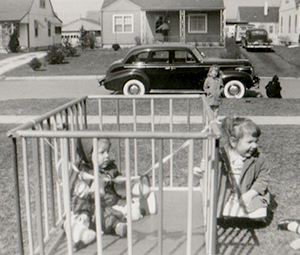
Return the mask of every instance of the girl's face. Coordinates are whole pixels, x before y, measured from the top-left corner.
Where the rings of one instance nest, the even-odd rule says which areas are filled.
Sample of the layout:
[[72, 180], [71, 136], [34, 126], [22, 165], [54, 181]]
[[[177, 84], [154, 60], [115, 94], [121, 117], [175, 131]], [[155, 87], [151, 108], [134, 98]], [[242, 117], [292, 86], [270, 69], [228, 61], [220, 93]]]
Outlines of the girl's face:
[[212, 77], [217, 77], [218, 73], [219, 72], [215, 69], [214, 68], [211, 72]]
[[98, 150], [97, 154], [98, 164], [100, 168], [106, 168], [110, 160], [109, 151], [110, 147], [108, 143], [102, 142], [100, 143], [98, 143]]
[[258, 143], [258, 138], [253, 136], [249, 134], [246, 134], [238, 140], [235, 138], [231, 137], [230, 140], [231, 138], [230, 142], [233, 149], [242, 157], [248, 158], [252, 156], [256, 151], [258, 147], [257, 141]]

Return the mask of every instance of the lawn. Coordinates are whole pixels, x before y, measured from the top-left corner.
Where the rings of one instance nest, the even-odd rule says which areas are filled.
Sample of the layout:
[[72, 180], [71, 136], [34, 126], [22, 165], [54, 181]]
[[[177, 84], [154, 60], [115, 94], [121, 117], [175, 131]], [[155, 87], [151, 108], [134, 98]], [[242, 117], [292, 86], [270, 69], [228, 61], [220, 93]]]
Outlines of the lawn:
[[[298, 217], [300, 208], [299, 197], [297, 190], [300, 178], [298, 173], [299, 165], [300, 146], [298, 140], [298, 127], [284, 125], [276, 126], [264, 125], [262, 128], [262, 135], [260, 141], [261, 152], [265, 153], [271, 164], [271, 170], [270, 190], [275, 195], [275, 199], [278, 205], [275, 211], [274, 218], [271, 224], [264, 228], [255, 229], [255, 233], [260, 243], [249, 255], [256, 254], [266, 255], [273, 254], [274, 247], [285, 247], [286, 251], [289, 251], [287, 243], [295, 238], [295, 235], [277, 230], [276, 225], [280, 218], [285, 217]], [[13, 125], [0, 125], [1, 135], [2, 142], [0, 146], [1, 153], [0, 190], [2, 197], [0, 201], [0, 205], [2, 209], [1, 216], [2, 227], [0, 248], [3, 254], [12, 255], [17, 253], [17, 240], [14, 192], [14, 182], [12, 170], [12, 158], [10, 141], [5, 136], [7, 131], [13, 127]], [[252, 99], [232, 100], [224, 100], [220, 110], [220, 115], [262, 115], [266, 114], [271, 115], [278, 115], [285, 116], [285, 113], [289, 115], [296, 115], [294, 109], [299, 108], [300, 100], [288, 99], [279, 100], [250, 98]], [[59, 105], [64, 104], [68, 99], [57, 99], [53, 100], [10, 100], [5, 102], [0, 102], [3, 114], [10, 114], [14, 111], [18, 111], [22, 115], [37, 115], [53, 109]], [[167, 114], [168, 106], [162, 101], [159, 105], [157, 114]], [[181, 104], [180, 101], [176, 105], [176, 114], [181, 114], [181, 112], [186, 106]], [[94, 104], [90, 104], [88, 114], [96, 114], [97, 109]], [[105, 107], [114, 115], [114, 110], [109, 103]], [[192, 114], [196, 114], [195, 109], [192, 102], [191, 109]], [[122, 113], [126, 114], [128, 110], [124, 108]], [[274, 111], [275, 107], [278, 111]]]
[[[287, 244], [298, 236], [293, 234], [277, 230], [277, 223], [281, 217], [299, 217], [300, 205], [300, 200], [298, 188], [300, 180], [299, 169], [300, 156], [299, 131], [298, 126], [277, 125], [263, 125], [260, 143], [261, 151], [265, 153], [271, 164], [271, 178], [270, 183], [271, 191], [275, 196], [278, 206], [275, 211], [274, 218], [271, 224], [265, 228], [254, 230], [261, 245], [247, 255], [259, 254], [263, 255], [284, 254], [293, 254]], [[6, 132], [16, 125], [0, 125], [0, 138], [2, 142], [0, 146], [1, 153], [0, 158], [0, 192], [2, 196], [0, 200], [1, 214], [0, 254], [13, 255], [18, 254], [18, 249], [15, 208], [14, 180], [12, 169], [12, 157], [10, 140], [6, 138]], [[26, 65], [6, 74], [7, 76], [70, 75], [95, 75], [104, 74], [109, 64], [113, 61], [123, 57], [127, 53], [127, 48], [118, 51], [102, 50], [89, 50], [81, 53], [78, 57], [66, 59], [69, 63], [62, 65], [48, 65], [44, 66], [45, 71], [34, 71]], [[271, 99], [245, 98], [241, 100], [234, 100], [224, 99], [219, 115], [266, 116], [299, 116], [300, 99]], [[16, 114], [21, 115], [39, 115], [69, 101], [68, 99], [44, 100], [16, 100], [0, 101], [2, 115]], [[299, 48], [290, 49], [285, 47], [275, 47], [275, 53], [285, 58], [289, 58], [295, 63], [300, 60], [294, 56], [299, 55]], [[209, 56], [219, 56], [221, 49], [202, 49]], [[168, 106], [160, 105], [157, 115], [167, 113]], [[89, 114], [97, 114], [97, 108], [93, 103], [89, 107]], [[186, 107], [179, 104], [176, 107], [178, 115], [182, 108]], [[285, 247], [285, 251], [275, 253], [274, 249]], [[129, 109], [121, 109], [126, 113]], [[0, 53], [0, 60], [4, 57]], [[113, 107], [110, 114], [114, 114]]]

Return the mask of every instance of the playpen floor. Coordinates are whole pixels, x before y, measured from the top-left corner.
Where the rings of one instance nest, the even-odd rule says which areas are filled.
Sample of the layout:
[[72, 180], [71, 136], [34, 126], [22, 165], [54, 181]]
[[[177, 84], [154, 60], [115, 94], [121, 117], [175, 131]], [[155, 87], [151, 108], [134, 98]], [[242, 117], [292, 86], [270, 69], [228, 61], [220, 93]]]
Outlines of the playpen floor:
[[[163, 255], [181, 255], [187, 253], [187, 211], [188, 191], [165, 191], [163, 199]], [[159, 219], [158, 214], [147, 216], [140, 220], [133, 223], [133, 254], [146, 255], [159, 254], [158, 247], [158, 225]], [[192, 246], [192, 254], [205, 254], [205, 239], [203, 223], [202, 194], [198, 191], [194, 191], [193, 196], [193, 209]], [[123, 255], [127, 254], [127, 238], [119, 238], [115, 236], [104, 235], [102, 240], [103, 248], [103, 255]], [[82, 249], [73, 253], [77, 255], [93, 255], [97, 254], [97, 246], [95, 242]], [[59, 255], [68, 254], [66, 239], [64, 238], [54, 254]]]

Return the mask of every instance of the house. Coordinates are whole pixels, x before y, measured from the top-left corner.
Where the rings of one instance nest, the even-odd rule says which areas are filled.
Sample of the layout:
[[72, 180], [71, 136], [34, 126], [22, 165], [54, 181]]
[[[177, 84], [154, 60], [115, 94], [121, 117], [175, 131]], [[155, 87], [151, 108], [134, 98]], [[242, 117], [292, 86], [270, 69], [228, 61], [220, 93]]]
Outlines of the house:
[[155, 43], [153, 42], [163, 41], [162, 31], [156, 29], [162, 24], [164, 20], [169, 24], [168, 42], [179, 42], [203, 44], [223, 44], [225, 39], [224, 32], [225, 21], [223, 0], [163, 0], [104, 0], [101, 10], [102, 38], [103, 47], [109, 47], [114, 44], [118, 44], [121, 46], [132, 46], [138, 44]]
[[269, 37], [273, 42], [274, 44], [278, 44], [278, 31], [279, 11], [279, 7], [268, 7], [267, 2], [264, 3], [266, 4], [262, 7], [239, 7], [238, 10], [238, 14], [237, 19], [240, 20], [246, 21], [250, 24], [254, 25], [254, 27], [258, 28], [262, 28], [267, 30]]
[[10, 39], [10, 35], [14, 32], [16, 32], [21, 47], [31, 49], [41, 49], [46, 48], [50, 45], [61, 44], [61, 21], [55, 14], [50, 0], [0, 0], [0, 49], [6, 49]]
[[98, 21], [96, 20], [84, 18], [80, 18], [66, 24], [62, 26], [62, 39], [63, 41], [67, 39], [69, 40], [69, 41], [74, 47], [78, 46], [79, 42], [80, 32], [81, 27], [83, 27], [86, 31], [95, 35], [96, 41], [96, 46], [100, 46], [101, 44], [101, 33], [100, 18], [100, 14], [99, 17]]
[[281, 43], [290, 44], [297, 44], [299, 43], [300, 25], [300, 10], [299, 6], [300, 2], [299, 0], [282, 0], [280, 5], [279, 12], [279, 35], [280, 41]]

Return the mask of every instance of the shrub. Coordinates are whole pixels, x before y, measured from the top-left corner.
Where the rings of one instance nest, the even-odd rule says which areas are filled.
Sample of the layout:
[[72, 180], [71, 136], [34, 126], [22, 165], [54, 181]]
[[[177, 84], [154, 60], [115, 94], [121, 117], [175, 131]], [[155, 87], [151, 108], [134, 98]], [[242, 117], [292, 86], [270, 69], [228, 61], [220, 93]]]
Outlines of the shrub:
[[8, 46], [9, 50], [12, 52], [18, 52], [19, 45], [19, 41], [17, 36], [15, 31], [14, 33], [10, 35], [10, 40]]
[[90, 33], [88, 36], [88, 40], [89, 46], [92, 50], [93, 48], [94, 50], [96, 42], [96, 38], [95, 38], [94, 34]]
[[67, 57], [73, 57], [77, 55], [77, 49], [74, 47], [72, 45], [69, 39], [67, 38], [64, 42], [64, 52]]
[[136, 42], [136, 45], [141, 45], [142, 43], [141, 42], [141, 38], [138, 36], [137, 36], [134, 38]]
[[119, 44], [113, 44], [112, 47], [115, 51], [117, 51], [121, 48]]
[[82, 51], [83, 51], [88, 47], [89, 43], [89, 38], [88, 33], [84, 28], [82, 25], [79, 31], [80, 37], [79, 35], [79, 40]]
[[42, 65], [41, 61], [37, 58], [36, 57], [34, 58], [29, 62], [29, 66], [34, 70], [36, 70], [40, 69], [40, 68]]
[[47, 54], [46, 58], [49, 64], [62, 64], [64, 61], [64, 57], [65, 57], [62, 50], [59, 48], [55, 46], [51, 46], [48, 51]]
[[225, 42], [225, 52], [220, 55], [221, 58], [238, 59], [241, 57], [241, 52], [239, 47], [236, 43], [234, 39], [235, 38], [232, 38], [226, 37]]

